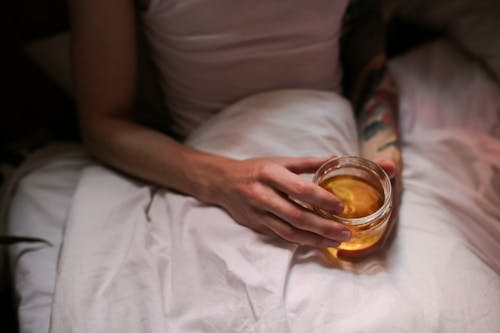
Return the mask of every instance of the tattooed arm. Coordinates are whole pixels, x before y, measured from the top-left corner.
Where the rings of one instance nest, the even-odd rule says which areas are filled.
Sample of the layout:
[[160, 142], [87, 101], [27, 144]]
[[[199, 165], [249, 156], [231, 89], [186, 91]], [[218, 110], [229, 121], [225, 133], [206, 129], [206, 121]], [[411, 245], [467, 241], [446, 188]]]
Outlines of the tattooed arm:
[[342, 62], [344, 70], [344, 89], [353, 104], [356, 114], [361, 156], [377, 162], [388, 173], [392, 180], [393, 196], [393, 213], [383, 238], [374, 246], [366, 250], [355, 252], [339, 251], [337, 256], [348, 259], [360, 259], [383, 248], [392, 235], [397, 220], [401, 187], [401, 179], [400, 175], [402, 166], [398, 135], [397, 119], [398, 96], [396, 87], [386, 67], [384, 25], [380, 3], [376, 0], [358, 0], [352, 2], [347, 12], [342, 40]]
[[401, 170], [401, 156], [399, 146], [397, 123], [397, 115], [398, 97], [396, 88], [392, 79], [386, 68], [384, 25], [380, 1], [374, 0], [360, 0], [352, 2], [347, 12], [342, 39], [342, 49], [341, 58], [344, 69], [344, 87], [347, 95], [351, 100], [355, 109], [359, 136], [360, 152], [362, 156], [378, 162], [388, 173], [393, 179]]

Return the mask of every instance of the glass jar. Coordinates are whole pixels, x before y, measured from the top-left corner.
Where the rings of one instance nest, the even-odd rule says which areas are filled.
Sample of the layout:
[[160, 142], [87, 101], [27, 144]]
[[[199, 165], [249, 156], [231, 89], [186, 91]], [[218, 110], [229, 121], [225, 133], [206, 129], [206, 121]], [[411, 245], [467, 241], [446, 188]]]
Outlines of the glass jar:
[[383, 169], [372, 161], [360, 157], [344, 156], [331, 159], [324, 163], [315, 173], [313, 182], [335, 194], [344, 204], [344, 211], [335, 216], [321, 209], [313, 208], [317, 213], [324, 217], [345, 225], [352, 231], [352, 238], [347, 242], [342, 242], [338, 249], [328, 248], [329, 252], [335, 256], [338, 250], [351, 251], [365, 250], [375, 245], [382, 238], [392, 212], [392, 191], [390, 179]]

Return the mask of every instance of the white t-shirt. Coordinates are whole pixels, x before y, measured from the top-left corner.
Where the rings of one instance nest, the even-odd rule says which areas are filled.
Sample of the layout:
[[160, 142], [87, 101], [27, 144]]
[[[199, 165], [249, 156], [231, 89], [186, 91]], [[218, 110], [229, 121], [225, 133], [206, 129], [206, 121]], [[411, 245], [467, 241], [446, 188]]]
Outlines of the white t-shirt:
[[290, 0], [237, 0], [152, 0], [150, 6], [142, 15], [143, 28], [151, 45], [153, 57], [160, 74], [160, 80], [171, 116], [174, 134], [186, 136], [205, 120], [225, 107], [247, 96], [266, 91], [281, 89], [303, 88], [336, 91], [340, 90], [341, 71], [339, 67], [339, 41], [342, 19], [349, 0], [312, 0], [308, 1]]

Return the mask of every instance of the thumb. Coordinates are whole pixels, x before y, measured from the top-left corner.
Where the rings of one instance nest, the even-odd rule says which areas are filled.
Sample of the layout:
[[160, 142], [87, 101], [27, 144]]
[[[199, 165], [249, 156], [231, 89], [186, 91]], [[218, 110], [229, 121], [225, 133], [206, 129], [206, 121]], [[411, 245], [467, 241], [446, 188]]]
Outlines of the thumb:
[[376, 163], [384, 170], [391, 179], [396, 175], [396, 167], [394, 162], [390, 160], [381, 158], [377, 158], [373, 160]]

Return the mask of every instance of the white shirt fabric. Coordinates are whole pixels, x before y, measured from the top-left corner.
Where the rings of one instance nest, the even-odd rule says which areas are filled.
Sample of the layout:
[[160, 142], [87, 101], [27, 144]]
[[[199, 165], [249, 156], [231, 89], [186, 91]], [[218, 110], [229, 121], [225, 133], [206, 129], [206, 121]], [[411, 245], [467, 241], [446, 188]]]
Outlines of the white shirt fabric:
[[223, 0], [185, 0], [181, 1], [163, 0], [153, 0], [148, 8], [142, 15], [143, 28], [150, 43], [154, 60], [159, 71], [161, 83], [172, 119], [174, 133], [184, 138], [204, 121], [225, 107], [245, 97], [258, 93], [272, 90], [301, 88], [334, 91], [339, 91], [341, 72], [338, 64], [341, 24], [348, 0], [312, 0], [307, 2], [294, 0], [263, 0], [245, 1]]

